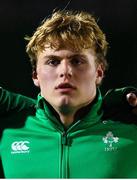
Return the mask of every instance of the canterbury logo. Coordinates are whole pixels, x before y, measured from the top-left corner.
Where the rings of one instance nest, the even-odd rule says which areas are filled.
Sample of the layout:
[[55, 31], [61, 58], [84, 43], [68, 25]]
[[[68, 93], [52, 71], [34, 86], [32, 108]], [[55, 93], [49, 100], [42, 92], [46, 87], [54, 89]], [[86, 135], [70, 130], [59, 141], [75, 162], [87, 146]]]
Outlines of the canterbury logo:
[[12, 152], [10, 153], [29, 153], [29, 142], [27, 141], [17, 141], [13, 142], [11, 146]]

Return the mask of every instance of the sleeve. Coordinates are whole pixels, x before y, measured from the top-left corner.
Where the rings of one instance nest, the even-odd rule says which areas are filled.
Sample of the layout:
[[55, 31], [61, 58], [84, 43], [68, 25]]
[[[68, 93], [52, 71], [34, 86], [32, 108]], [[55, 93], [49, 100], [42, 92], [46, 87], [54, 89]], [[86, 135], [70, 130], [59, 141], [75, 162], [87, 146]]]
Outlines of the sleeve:
[[17, 94], [4, 89], [0, 87], [0, 115], [3, 114], [10, 112], [16, 111], [17, 112], [22, 110], [22, 109], [31, 107], [35, 106], [36, 102], [37, 101], [33, 99], [22, 95], [21, 94]]
[[118, 120], [120, 119], [122, 121], [131, 123], [128, 121], [132, 120], [132, 122], [137, 122], [137, 115], [133, 114], [134, 113], [132, 111], [133, 107], [129, 105], [126, 99], [126, 94], [127, 94], [131, 92], [136, 92], [137, 90], [137, 88], [130, 86], [129, 87], [125, 87], [117, 89], [111, 89], [107, 92], [103, 98], [103, 102], [104, 118], [112, 118], [114, 120]]

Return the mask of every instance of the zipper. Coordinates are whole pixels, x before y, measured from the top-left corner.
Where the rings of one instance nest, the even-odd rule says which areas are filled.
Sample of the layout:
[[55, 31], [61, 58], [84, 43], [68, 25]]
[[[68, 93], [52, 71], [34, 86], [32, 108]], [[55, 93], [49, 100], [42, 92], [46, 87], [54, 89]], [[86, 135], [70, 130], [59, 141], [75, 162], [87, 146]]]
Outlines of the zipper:
[[61, 166], [60, 177], [66, 179], [64, 178], [69, 178], [69, 150], [71, 143], [71, 139], [67, 136], [69, 136], [69, 132], [76, 126], [80, 123], [80, 120], [78, 121], [73, 125], [66, 131], [64, 130], [61, 134]]
[[78, 125], [81, 121], [80, 119], [79, 121], [78, 121], [74, 124], [66, 131], [65, 130], [61, 132], [61, 161], [60, 174], [60, 178], [65, 178], [63, 179], [68, 178], [69, 178], [69, 150], [71, 143], [71, 139], [67, 136], [69, 136], [69, 132], [73, 130], [72, 129]]
[[80, 120], [78, 121], [74, 124], [66, 131], [64, 129], [62, 125], [62, 129], [60, 126], [60, 128], [51, 121], [49, 121], [54, 128], [60, 133], [61, 137], [61, 147], [59, 152], [60, 152], [59, 168], [59, 177], [62, 178], [69, 178], [69, 150], [71, 143], [71, 139], [69, 139], [68, 135], [70, 131], [82, 121]]
[[69, 154], [69, 150], [68, 139], [68, 135], [66, 131], [63, 131], [62, 134], [62, 142], [61, 140], [62, 151], [61, 156], [62, 154], [61, 159], [61, 178], [68, 178], [69, 174], [68, 176], [69, 163], [68, 165], [69, 162], [68, 160]]
[[62, 134], [62, 145], [68, 145], [67, 142], [68, 144], [67, 132], [65, 130]]

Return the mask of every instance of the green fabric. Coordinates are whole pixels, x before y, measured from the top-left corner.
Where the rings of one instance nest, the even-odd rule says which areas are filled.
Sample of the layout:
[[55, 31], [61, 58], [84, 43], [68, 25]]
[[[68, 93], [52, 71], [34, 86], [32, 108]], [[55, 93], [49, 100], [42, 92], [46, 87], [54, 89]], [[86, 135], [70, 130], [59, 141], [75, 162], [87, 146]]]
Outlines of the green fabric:
[[35, 106], [36, 102], [37, 101], [33, 99], [22, 95], [11, 92], [4, 89], [0, 87], [0, 115], [2, 114], [6, 114], [6, 113], [19, 111], [25, 108], [29, 108]]
[[110, 109], [111, 110], [112, 108], [121, 107], [119, 108], [125, 107], [123, 108], [128, 107], [129, 107], [127, 102], [126, 99], [126, 94], [130, 93], [128, 92], [133, 92], [137, 90], [135, 87], [130, 86], [128, 87], [119, 88], [115, 89], [111, 89], [107, 92], [103, 98], [103, 102], [106, 109]]
[[21, 108], [16, 114], [15, 112], [1, 118], [1, 120], [7, 122], [1, 128], [2, 137], [1, 138], [0, 150], [5, 176], [7, 178], [137, 178], [137, 126], [133, 124], [130, 125], [120, 122], [121, 118], [116, 121], [112, 121], [113, 118], [103, 119], [102, 102], [102, 98], [99, 92], [97, 98], [91, 106], [88, 113], [84, 116], [79, 117], [76, 122], [65, 131], [64, 128], [44, 99], [39, 94], [36, 106], [30, 106], [30, 108]]
[[103, 118], [112, 118], [114, 122], [120, 119], [121, 122], [128, 123], [132, 123], [137, 124], [137, 116], [134, 114], [132, 112], [133, 107], [129, 105], [126, 99], [126, 94], [130, 93], [128, 92], [132, 92], [136, 93], [136, 88], [129, 86], [130, 87], [126, 87], [117, 89], [110, 89], [103, 98], [103, 105], [104, 113]]

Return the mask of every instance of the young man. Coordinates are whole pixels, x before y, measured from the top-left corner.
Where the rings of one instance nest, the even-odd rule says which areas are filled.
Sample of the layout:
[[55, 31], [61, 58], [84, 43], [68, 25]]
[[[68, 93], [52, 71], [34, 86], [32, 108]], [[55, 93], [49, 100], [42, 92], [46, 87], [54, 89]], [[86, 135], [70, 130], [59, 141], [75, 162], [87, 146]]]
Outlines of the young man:
[[34, 108], [35, 102], [32, 102], [32, 107], [26, 108], [22, 108], [16, 113], [11, 111], [7, 116], [3, 115], [1, 130], [1, 156], [4, 172], [6, 178], [137, 178], [137, 166], [136, 168], [137, 158], [133, 154], [137, 154], [137, 130], [134, 124], [127, 125], [121, 122], [121, 119], [117, 119], [117, 122], [110, 119], [103, 119], [102, 99], [100, 91], [98, 87], [102, 81], [107, 64], [105, 57], [107, 50], [107, 44], [105, 36], [96, 23], [95, 19], [90, 14], [82, 12], [57, 11], [41, 25], [30, 39], [27, 48], [27, 53], [29, 54], [33, 69], [33, 78], [34, 84], [40, 88], [40, 93], [37, 99], [36, 105]]

